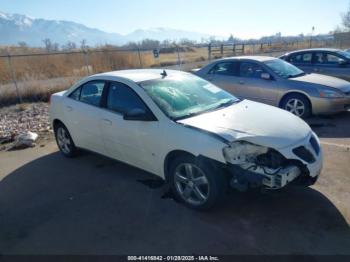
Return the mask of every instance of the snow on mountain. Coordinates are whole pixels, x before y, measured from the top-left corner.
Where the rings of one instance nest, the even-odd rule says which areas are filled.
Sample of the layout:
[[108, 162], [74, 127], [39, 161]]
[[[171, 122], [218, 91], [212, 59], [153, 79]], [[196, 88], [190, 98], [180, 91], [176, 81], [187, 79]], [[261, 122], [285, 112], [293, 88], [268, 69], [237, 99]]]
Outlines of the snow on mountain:
[[84, 39], [86, 40], [88, 45], [93, 46], [107, 44], [105, 43], [118, 45], [125, 44], [129, 42], [136, 42], [141, 41], [144, 39], [152, 39], [161, 41], [166, 40], [178, 40], [186, 38], [187, 39], [200, 41], [204, 38], [209, 38], [209, 35], [193, 32], [164, 28], [140, 29], [126, 35], [105, 32], [98, 29], [90, 28], [81, 24], [69, 21], [64, 21], [40, 19], [36, 19], [25, 15], [17, 14], [7, 14], [0, 11], [0, 45], [11, 45], [18, 44], [18, 42], [25, 42], [30, 46], [43, 46], [43, 39], [49, 38], [51, 41], [59, 43], [61, 45], [65, 44], [69, 41], [79, 44]]

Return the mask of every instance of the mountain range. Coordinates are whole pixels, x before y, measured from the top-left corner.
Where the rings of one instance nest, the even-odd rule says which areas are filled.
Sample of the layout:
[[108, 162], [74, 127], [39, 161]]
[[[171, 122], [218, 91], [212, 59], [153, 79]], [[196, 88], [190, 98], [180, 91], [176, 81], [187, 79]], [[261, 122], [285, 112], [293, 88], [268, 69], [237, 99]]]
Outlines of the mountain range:
[[144, 39], [150, 39], [162, 41], [165, 40], [179, 40], [184, 38], [197, 41], [201, 41], [203, 38], [207, 39], [211, 35], [167, 28], [140, 29], [125, 35], [114, 33], [108, 33], [98, 29], [87, 27], [85, 25], [69, 21], [38, 19], [20, 14], [9, 14], [0, 12], [0, 45], [14, 45], [23, 42], [30, 46], [43, 46], [43, 39], [48, 39], [61, 45], [65, 44], [69, 41], [78, 44], [84, 39], [88, 45], [92, 46], [108, 44], [121, 45], [131, 42], [138, 42]]

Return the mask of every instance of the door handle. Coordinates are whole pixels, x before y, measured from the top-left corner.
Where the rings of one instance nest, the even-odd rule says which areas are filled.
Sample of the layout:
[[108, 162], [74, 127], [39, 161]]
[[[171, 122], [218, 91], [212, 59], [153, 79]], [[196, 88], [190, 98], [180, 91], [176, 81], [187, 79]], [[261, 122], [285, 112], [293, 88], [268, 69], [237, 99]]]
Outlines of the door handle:
[[245, 82], [241, 80], [240, 79], [239, 84], [244, 85], [245, 83]]
[[314, 68], [314, 72], [319, 72], [320, 70], [316, 68]]
[[67, 111], [73, 111], [73, 108], [70, 106], [65, 107], [67, 108]]
[[112, 121], [108, 119], [102, 119], [102, 120], [105, 124], [112, 125]]

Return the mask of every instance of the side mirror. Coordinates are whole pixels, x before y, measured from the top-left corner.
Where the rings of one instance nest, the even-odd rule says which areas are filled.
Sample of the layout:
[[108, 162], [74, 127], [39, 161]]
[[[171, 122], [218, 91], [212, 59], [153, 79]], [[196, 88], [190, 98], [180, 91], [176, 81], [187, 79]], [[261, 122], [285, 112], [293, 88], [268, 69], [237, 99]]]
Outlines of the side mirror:
[[338, 61], [338, 65], [341, 66], [347, 65], [349, 63], [347, 61], [343, 59], [339, 59]]
[[261, 75], [261, 79], [267, 80], [271, 80], [271, 75], [268, 73], [262, 73]]
[[154, 117], [150, 114], [148, 113], [143, 109], [138, 108], [134, 108], [124, 114], [123, 118], [124, 120], [135, 121], [154, 121]]

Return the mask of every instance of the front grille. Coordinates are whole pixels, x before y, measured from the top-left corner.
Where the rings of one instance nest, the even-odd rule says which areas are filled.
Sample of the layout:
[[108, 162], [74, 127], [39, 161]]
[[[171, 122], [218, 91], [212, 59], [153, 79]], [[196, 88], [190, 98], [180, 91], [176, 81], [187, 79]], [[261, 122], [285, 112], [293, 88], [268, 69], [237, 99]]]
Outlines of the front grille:
[[294, 149], [293, 148], [293, 153], [300, 158], [305, 161], [309, 163], [311, 163], [315, 162], [315, 159], [311, 152], [303, 146], [301, 146]]
[[315, 137], [313, 135], [310, 139], [310, 143], [316, 154], [319, 155], [320, 149], [320, 147]]

